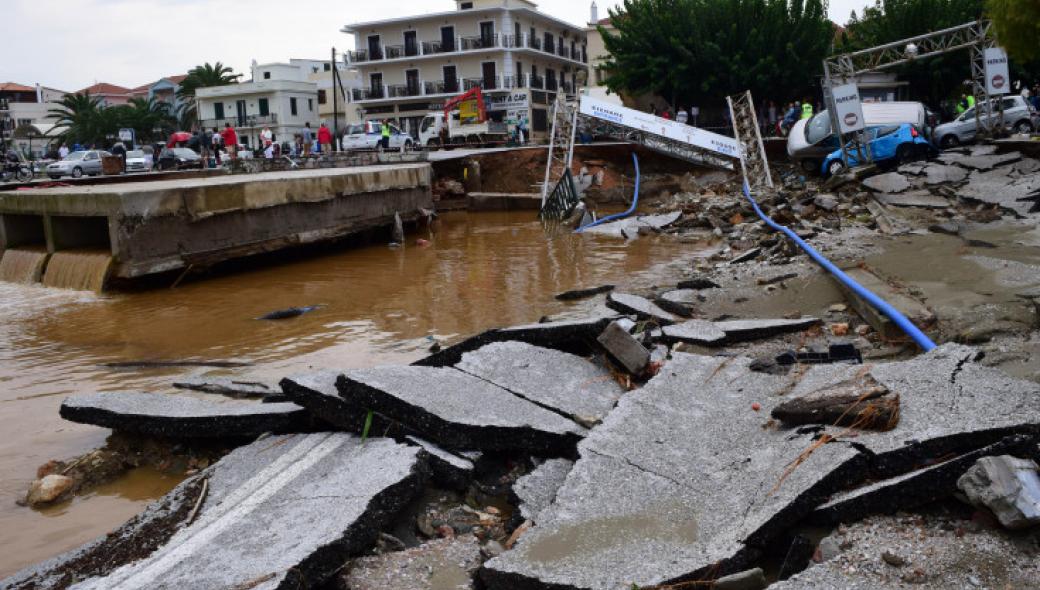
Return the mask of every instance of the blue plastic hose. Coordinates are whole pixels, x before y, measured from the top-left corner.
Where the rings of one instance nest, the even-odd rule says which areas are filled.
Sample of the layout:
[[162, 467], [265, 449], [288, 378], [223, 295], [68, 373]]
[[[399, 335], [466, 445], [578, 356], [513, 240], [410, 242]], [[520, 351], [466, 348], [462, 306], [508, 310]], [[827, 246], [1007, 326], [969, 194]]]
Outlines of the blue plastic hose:
[[764, 214], [751, 194], [746, 181], [743, 187], [744, 194], [750, 202], [758, 216], [770, 227], [785, 234], [809, 255], [815, 261], [850, 289], [891, 320], [912, 339], [921, 348], [926, 352], [936, 349], [936, 344], [904, 315], [891, 305], [855, 281], [802, 239], [792, 230], [775, 222]]
[[592, 222], [575, 230], [575, 233], [581, 233], [587, 229], [607, 222], [626, 217], [634, 212], [637, 208], [640, 185], [640, 174], [639, 161], [636, 153], [632, 152], [632, 156], [635, 167], [635, 180], [634, 193], [631, 207], [625, 212], [607, 216]]

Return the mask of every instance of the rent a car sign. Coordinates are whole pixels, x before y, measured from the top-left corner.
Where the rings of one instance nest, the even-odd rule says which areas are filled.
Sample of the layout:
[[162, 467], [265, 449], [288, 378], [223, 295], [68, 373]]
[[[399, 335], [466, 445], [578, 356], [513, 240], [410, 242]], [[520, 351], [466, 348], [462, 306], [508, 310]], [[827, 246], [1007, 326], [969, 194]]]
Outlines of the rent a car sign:
[[1006, 52], [1002, 48], [996, 47], [985, 49], [984, 53], [986, 82], [987, 90], [990, 95], [1001, 95], [1010, 93], [1010, 82], [1008, 60]]
[[636, 129], [734, 158], [740, 158], [740, 150], [738, 142], [732, 138], [673, 121], [654, 116], [650, 114], [586, 96], [581, 96], [579, 112], [583, 115], [593, 117], [621, 126]]

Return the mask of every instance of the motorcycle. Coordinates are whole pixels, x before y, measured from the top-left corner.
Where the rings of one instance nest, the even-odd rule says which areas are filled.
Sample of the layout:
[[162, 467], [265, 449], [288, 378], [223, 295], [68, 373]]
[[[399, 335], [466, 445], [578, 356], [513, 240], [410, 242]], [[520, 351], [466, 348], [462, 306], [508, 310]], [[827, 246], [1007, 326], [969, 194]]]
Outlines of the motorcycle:
[[28, 182], [34, 178], [34, 173], [31, 165], [26, 163], [4, 162], [3, 168], [0, 172], [0, 182], [9, 182], [13, 180], [20, 182]]

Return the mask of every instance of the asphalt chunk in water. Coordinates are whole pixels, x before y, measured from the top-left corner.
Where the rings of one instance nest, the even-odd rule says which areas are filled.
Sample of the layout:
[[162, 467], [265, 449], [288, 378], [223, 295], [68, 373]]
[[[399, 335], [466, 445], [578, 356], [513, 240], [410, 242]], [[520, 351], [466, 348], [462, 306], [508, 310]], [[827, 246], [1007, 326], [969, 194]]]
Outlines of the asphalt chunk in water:
[[310, 414], [303, 408], [293, 403], [276, 403], [264, 404], [257, 401], [239, 400], [198, 399], [177, 394], [115, 392], [79, 395], [68, 398], [61, 404], [60, 415], [66, 420], [108, 428], [119, 431], [171, 438], [199, 438], [254, 437], [267, 432], [302, 432], [312, 429]]

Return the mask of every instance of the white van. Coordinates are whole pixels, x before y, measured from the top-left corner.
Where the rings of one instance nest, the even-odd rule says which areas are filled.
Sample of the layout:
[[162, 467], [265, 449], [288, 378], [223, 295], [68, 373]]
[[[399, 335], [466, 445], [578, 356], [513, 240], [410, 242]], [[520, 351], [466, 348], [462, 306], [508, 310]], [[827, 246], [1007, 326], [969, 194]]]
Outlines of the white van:
[[[826, 109], [810, 118], [798, 121], [791, 129], [788, 137], [787, 150], [790, 158], [801, 165], [804, 171], [817, 172], [825, 158], [840, 147], [838, 139], [831, 131], [829, 113]], [[867, 102], [862, 104], [865, 126], [897, 125], [908, 123], [917, 125], [919, 129], [928, 129], [928, 111], [921, 102]]]

